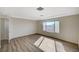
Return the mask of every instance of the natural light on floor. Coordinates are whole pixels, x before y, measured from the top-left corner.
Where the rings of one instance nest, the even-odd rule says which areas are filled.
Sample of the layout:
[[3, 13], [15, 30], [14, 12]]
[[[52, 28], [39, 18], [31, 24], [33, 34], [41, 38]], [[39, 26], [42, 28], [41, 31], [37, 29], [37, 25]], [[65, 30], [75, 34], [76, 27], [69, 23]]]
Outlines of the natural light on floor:
[[55, 51], [61, 52], [65, 52], [65, 51], [64, 47], [62, 43], [49, 38], [47, 38], [43, 36], [41, 36], [34, 44], [35, 46], [39, 48], [45, 52], [57, 52]]

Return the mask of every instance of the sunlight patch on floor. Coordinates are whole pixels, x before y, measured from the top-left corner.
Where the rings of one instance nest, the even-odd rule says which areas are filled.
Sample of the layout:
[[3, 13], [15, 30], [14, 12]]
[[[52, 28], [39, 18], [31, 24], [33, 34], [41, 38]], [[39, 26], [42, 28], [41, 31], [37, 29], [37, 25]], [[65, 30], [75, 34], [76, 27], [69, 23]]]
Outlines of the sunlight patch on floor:
[[60, 52], [65, 52], [65, 51], [64, 47], [62, 43], [58, 41], [56, 41], [53, 39], [47, 38], [43, 36], [41, 36], [34, 44], [35, 46], [39, 48], [45, 52], [57, 52], [55, 51]]
[[64, 45], [60, 42], [56, 41], [55, 44], [56, 44], [56, 48], [58, 52], [66, 52], [64, 48]]

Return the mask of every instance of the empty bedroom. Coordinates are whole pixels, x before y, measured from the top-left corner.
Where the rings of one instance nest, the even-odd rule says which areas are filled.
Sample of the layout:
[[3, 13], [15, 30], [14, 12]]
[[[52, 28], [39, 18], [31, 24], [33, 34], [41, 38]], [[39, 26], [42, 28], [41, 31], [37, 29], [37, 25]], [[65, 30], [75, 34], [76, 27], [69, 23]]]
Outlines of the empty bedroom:
[[79, 52], [79, 8], [77, 7], [0, 7], [0, 52]]

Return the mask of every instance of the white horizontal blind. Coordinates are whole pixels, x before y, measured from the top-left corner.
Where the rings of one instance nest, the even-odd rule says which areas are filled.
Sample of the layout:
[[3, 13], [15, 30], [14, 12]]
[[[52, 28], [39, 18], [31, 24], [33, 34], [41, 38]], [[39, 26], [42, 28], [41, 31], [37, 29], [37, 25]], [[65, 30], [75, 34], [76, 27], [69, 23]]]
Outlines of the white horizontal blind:
[[50, 22], [43, 22], [43, 31], [50, 32], [54, 32], [59, 33], [59, 21], [52, 21]]
[[58, 33], [59, 33], [59, 21], [55, 21], [55, 32]]

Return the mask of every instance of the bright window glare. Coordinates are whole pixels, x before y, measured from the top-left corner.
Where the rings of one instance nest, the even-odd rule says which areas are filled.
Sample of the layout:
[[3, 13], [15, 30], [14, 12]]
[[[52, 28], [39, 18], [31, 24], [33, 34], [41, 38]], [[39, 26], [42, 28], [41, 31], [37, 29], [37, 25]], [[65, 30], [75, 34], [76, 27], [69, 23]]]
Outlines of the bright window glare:
[[59, 21], [55, 21], [55, 32], [58, 33], [59, 33]]
[[60, 33], [59, 32], [59, 21], [53, 21], [51, 22], [43, 22], [43, 31], [50, 32]]
[[53, 22], [46, 22], [47, 25], [53, 25], [55, 23]]

